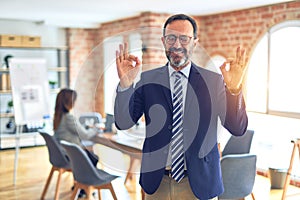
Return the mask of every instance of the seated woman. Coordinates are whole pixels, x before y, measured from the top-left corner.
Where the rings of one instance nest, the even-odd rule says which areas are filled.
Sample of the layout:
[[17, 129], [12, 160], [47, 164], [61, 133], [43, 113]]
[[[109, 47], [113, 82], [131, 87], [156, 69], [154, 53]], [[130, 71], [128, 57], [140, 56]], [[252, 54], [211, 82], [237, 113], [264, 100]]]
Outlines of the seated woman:
[[54, 132], [54, 137], [58, 139], [59, 141], [64, 140], [69, 142], [74, 143], [82, 147], [87, 153], [92, 162], [96, 166], [98, 161], [98, 157], [91, 151], [87, 150], [81, 142], [81, 140], [87, 140], [97, 134], [97, 128], [89, 128], [88, 130], [83, 127], [79, 121], [71, 112], [71, 111], [74, 106], [77, 96], [76, 91], [71, 89], [62, 89], [58, 94], [56, 98], [56, 102], [55, 109], [53, 124]]
[[[53, 121], [54, 137], [60, 141], [63, 140], [76, 144], [82, 147], [86, 152], [95, 167], [98, 162], [98, 156], [84, 147], [84, 146], [81, 142], [82, 139], [87, 140], [97, 134], [97, 128], [89, 128], [88, 130], [83, 127], [79, 121], [71, 112], [71, 111], [74, 106], [77, 96], [76, 90], [68, 89], [62, 89], [58, 94], [56, 98], [55, 112]], [[86, 195], [84, 190], [81, 190], [78, 197], [80, 198]], [[75, 189], [73, 185], [72, 190]]]

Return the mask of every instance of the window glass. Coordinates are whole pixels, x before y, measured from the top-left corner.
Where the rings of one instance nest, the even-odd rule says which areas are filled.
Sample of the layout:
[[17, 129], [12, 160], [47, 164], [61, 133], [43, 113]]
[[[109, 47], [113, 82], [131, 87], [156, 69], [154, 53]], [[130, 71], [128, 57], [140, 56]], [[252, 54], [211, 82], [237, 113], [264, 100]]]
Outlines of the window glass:
[[254, 52], [251, 57], [248, 68], [247, 77], [247, 92], [246, 90], [247, 98], [246, 96], [247, 102], [247, 109], [250, 111], [261, 112], [265, 113], [267, 108], [266, 109], [267, 103], [267, 95], [268, 61], [268, 44], [267, 35], [265, 35], [261, 40], [256, 47]]
[[270, 38], [270, 78], [269, 101], [269, 109], [282, 112], [293, 112], [300, 113], [300, 108], [299, 104], [300, 100], [300, 96], [297, 91], [299, 91], [300, 87], [300, 78], [299, 80], [300, 68], [299, 56], [300, 48], [300, 27], [288, 27], [279, 30], [273, 33]]
[[117, 85], [119, 81], [119, 80], [116, 67], [115, 58], [115, 53], [119, 48], [119, 44], [123, 43], [123, 39], [120, 35], [119, 37], [109, 38], [110, 39], [104, 41], [104, 64], [105, 68], [104, 71], [104, 95], [105, 113], [113, 114], [113, 102]]
[[[115, 93], [117, 85], [119, 82], [115, 60], [115, 53], [119, 48], [119, 44], [123, 43], [123, 36], [120, 36], [116, 37], [110, 38], [104, 41], [104, 64], [105, 68], [104, 75], [104, 93], [105, 113], [113, 114], [114, 101], [115, 97]], [[129, 53], [139, 57], [140, 60], [142, 60], [142, 46], [141, 35], [138, 33], [133, 33], [128, 36], [128, 39]]]

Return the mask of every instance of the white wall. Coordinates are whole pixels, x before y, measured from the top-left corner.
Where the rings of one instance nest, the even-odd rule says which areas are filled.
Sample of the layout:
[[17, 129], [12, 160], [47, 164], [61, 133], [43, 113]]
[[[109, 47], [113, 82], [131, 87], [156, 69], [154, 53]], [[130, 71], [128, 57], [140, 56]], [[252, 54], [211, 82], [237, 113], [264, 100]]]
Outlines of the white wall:
[[42, 24], [44, 23], [39, 23], [27, 21], [9, 20], [0, 19], [0, 35], [3, 34], [23, 35], [36, 36], [40, 36], [41, 38], [41, 46], [66, 46], [66, 40], [65, 29], [47, 25]]

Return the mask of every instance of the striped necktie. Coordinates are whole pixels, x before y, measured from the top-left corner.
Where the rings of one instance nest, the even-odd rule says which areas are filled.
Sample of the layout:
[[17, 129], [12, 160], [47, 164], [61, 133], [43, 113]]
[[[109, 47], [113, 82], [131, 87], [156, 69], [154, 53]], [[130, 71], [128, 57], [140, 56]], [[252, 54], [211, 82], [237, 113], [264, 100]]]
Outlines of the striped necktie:
[[184, 177], [184, 159], [183, 138], [183, 93], [181, 77], [182, 76], [181, 72], [175, 72], [175, 78], [173, 96], [173, 121], [172, 128], [171, 149], [171, 157], [172, 163], [171, 174], [173, 179], [178, 182]]

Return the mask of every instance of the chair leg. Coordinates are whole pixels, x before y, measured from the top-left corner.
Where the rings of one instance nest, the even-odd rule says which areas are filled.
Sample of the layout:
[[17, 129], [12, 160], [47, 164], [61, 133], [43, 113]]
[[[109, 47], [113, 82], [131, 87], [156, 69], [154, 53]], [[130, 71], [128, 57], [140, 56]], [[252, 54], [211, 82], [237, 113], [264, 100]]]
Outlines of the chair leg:
[[92, 187], [88, 186], [87, 188], [84, 188], [87, 195], [87, 199], [90, 200], [93, 195], [92, 194]]
[[108, 187], [112, 195], [114, 200], [117, 200], [117, 197], [114, 191], [112, 184], [110, 184], [112, 183], [108, 184]]
[[75, 185], [71, 198], [71, 200], [73, 200], [77, 199], [79, 188], [78, 184], [76, 182]]
[[46, 184], [42, 193], [41, 200], [44, 200], [45, 198], [45, 196], [47, 192], [50, 182], [52, 178], [53, 174], [55, 170], [56, 169], [52, 166], [50, 173], [47, 179]]
[[254, 197], [253, 191], [251, 194], [252, 200], [255, 200], [255, 195]]
[[130, 162], [128, 170], [124, 183], [126, 186], [127, 181], [130, 179], [132, 179], [133, 173], [132, 174], [133, 167], [135, 160], [134, 158], [130, 156]]
[[99, 188], [98, 191], [98, 199], [101, 200], [101, 192]]
[[59, 169], [58, 172], [59, 172], [57, 180], [56, 188], [55, 193], [55, 200], [58, 200], [59, 198], [59, 190], [61, 177], [64, 172], [64, 170], [63, 169]]

